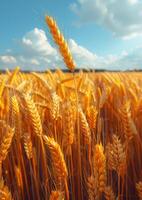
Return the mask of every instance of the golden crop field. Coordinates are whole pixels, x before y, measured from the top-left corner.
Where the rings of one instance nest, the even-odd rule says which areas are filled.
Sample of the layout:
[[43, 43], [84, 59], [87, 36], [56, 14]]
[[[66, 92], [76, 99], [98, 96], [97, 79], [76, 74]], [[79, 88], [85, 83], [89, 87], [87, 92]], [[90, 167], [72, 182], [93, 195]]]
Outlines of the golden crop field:
[[0, 88], [0, 156], [1, 171], [0, 194], [1, 199], [25, 199], [29, 200], [50, 199], [102, 199], [104, 196], [106, 200], [121, 199], [133, 199], [142, 198], [142, 157], [142, 75], [139, 73], [86, 73], [66, 74], [59, 70], [54, 73], [48, 72], [41, 74], [33, 72], [28, 74], [21, 73], [17, 67], [13, 72], [8, 72], [0, 75], [0, 79], [1, 83]]
[[21, 72], [18, 67], [11, 71], [8, 70], [0, 75], [0, 200], [88, 200], [124, 200], [129, 200], [142, 199], [142, 74], [137, 72], [113, 72], [95, 73], [90, 72], [86, 73], [82, 71], [75, 73], [74, 70], [76, 66], [63, 35], [60, 32], [54, 20], [50, 17], [46, 17], [46, 21], [49, 27], [54, 40], [58, 46], [66, 65], [71, 71], [71, 73], [65, 73], [58, 69], [54, 72], [48, 70], [43, 73], [31, 72], [27, 73]]

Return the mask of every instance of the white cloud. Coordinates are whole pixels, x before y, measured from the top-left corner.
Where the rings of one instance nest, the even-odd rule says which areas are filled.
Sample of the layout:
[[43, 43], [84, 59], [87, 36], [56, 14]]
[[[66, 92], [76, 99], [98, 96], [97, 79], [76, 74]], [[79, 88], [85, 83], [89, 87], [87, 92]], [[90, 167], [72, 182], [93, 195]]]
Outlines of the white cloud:
[[[6, 55], [0, 55], [0, 69], [7, 67], [13, 69], [16, 65], [20, 66], [22, 70], [45, 70], [48, 68], [56, 69], [58, 67], [65, 68], [65, 66], [60, 55], [56, 48], [50, 45], [47, 39], [46, 35], [44, 31], [36, 28], [28, 33], [20, 40], [20, 46], [15, 50], [6, 51]], [[127, 69], [138, 68], [136, 69], [142, 68], [141, 64], [142, 62], [142, 45], [133, 50], [127, 51], [123, 50], [120, 55], [114, 55], [112, 54], [104, 56], [97, 55], [96, 53], [90, 51], [86, 48], [80, 45], [75, 41], [73, 39], [69, 39], [68, 43], [74, 59], [77, 65], [77, 68], [81, 68], [107, 69], [111, 70], [120, 69]], [[83, 2], [88, 0], [79, 0]]]
[[31, 59], [31, 64], [36, 65], [40, 65], [39, 61], [35, 59]]
[[95, 23], [106, 28], [112, 32], [115, 36], [120, 37], [124, 39], [130, 39], [137, 36], [142, 35], [142, 19], [141, 21], [142, 15], [142, 2], [139, 0], [87, 0], [77, 0], [77, 3], [74, 3], [70, 5], [71, 10], [77, 15], [78, 15], [81, 24], [88, 23]]
[[119, 54], [121, 55], [110, 54], [105, 56], [101, 56], [94, 53], [79, 45], [72, 39], [69, 40], [69, 45], [75, 59], [78, 65], [76, 65], [80, 68], [91, 68], [100, 69], [117, 70], [121, 70], [138, 69], [142, 69], [142, 46], [140, 46], [132, 50], [132, 48], [129, 52], [124, 50]]
[[80, 68], [85, 68], [89, 69], [93, 68], [98, 69], [112, 69], [112, 64], [121, 58], [119, 57], [121, 56], [112, 55], [108, 55], [104, 57], [102, 56], [100, 56], [90, 51], [84, 47], [80, 45], [79, 45], [72, 39], [70, 39], [69, 42], [69, 46], [73, 55], [74, 58], [77, 64], [77, 67]]
[[34, 53], [32, 52], [37, 53], [41, 55], [55, 55], [56, 57], [57, 52], [49, 43], [46, 36], [45, 32], [43, 30], [36, 28], [35, 29], [27, 33], [22, 39], [22, 44], [28, 51], [28, 52], [32, 51], [30, 52]]
[[15, 64], [16, 62], [16, 58], [14, 56], [6, 55], [2, 55], [4, 56], [0, 56], [0, 62], [4, 63], [5, 64]]
[[97, 58], [96, 54], [95, 54], [91, 52], [85, 48], [79, 45], [72, 39], [70, 39], [68, 43], [69, 43], [69, 46], [74, 58], [75, 58], [75, 59], [77, 63], [79, 68], [84, 67], [86, 68], [87, 66], [87, 68], [91, 66], [91, 64], [93, 68], [95, 65], [96, 60]]
[[138, 0], [129, 0], [127, 1], [131, 4], [135, 4], [138, 3]]
[[130, 69], [128, 70], [132, 69], [130, 70], [137, 69], [142, 69], [142, 47], [138, 47], [136, 48], [132, 50], [131, 50], [125, 54], [122, 54], [118, 60], [112, 64], [113, 66], [113, 68], [120, 69], [120, 67], [123, 69]]
[[17, 47], [16, 51], [8, 52], [12, 56], [16, 58], [18, 65], [20, 65], [22, 69], [30, 70], [43, 70], [47, 68], [55, 68], [55, 67], [57, 63], [60, 64], [61, 60], [61, 59], [59, 56], [58, 52], [55, 48], [51, 46], [43, 29], [34, 28], [33, 30], [25, 34], [18, 44], [21, 44]]

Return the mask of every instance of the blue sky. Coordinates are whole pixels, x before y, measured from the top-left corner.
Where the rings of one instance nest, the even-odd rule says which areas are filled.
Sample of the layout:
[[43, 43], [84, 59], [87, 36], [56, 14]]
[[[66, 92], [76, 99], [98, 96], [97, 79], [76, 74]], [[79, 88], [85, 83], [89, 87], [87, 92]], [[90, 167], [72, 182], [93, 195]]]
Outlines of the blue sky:
[[137, 69], [142, 68], [142, 1], [140, 0], [69, 0], [71, 1], [63, 0], [2, 0], [0, 7], [0, 69], [4, 68], [13, 68], [18, 65], [23, 69], [30, 70], [43, 70], [49, 68], [65, 67], [59, 54], [57, 47], [53, 42], [48, 29], [44, 21], [45, 14], [51, 15], [55, 18], [68, 43], [78, 68], [84, 67], [88, 68], [123, 69]]

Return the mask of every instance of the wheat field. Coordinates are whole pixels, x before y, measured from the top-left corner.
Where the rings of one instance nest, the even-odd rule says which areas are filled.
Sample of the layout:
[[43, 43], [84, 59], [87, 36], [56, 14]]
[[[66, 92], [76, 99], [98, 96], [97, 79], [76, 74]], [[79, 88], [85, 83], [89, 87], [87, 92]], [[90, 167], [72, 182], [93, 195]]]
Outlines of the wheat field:
[[67, 43], [58, 28], [56, 23], [52, 18], [47, 16], [46, 21], [54, 40], [57, 45], [66, 65], [71, 72], [65, 73], [59, 69], [54, 72], [48, 71], [41, 73], [33, 72], [25, 73], [21, 71], [19, 67], [12, 71], [7, 70], [5, 73], [0, 73], [0, 200], [95, 200], [124, 200], [129, 200], [142, 199], [142, 93], [142, 74], [137, 72], [106, 72], [102, 73], [90, 72], [86, 73], [80, 70], [78, 73], [73, 72], [76, 66], [69, 49]]
[[64, 73], [58, 69], [52, 74], [50, 70], [43, 74], [33, 72], [28, 74], [20, 72], [17, 67], [14, 71], [8, 72], [0, 75], [0, 131], [0, 164], [1, 170], [0, 195], [0, 199], [56, 199], [100, 199], [104, 198], [108, 200], [115, 199], [133, 199], [142, 198], [142, 130], [141, 126], [142, 116], [142, 75], [139, 73], [84, 73], [81, 71], [73, 75]]

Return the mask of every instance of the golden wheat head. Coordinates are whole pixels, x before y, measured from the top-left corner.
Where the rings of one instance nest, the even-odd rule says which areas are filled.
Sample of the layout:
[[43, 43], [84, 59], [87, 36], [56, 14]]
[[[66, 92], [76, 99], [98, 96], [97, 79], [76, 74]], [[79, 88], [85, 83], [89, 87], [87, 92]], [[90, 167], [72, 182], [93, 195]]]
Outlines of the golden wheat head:
[[60, 52], [63, 57], [65, 63], [68, 68], [72, 71], [75, 69], [75, 64], [71, 54], [70, 50], [66, 41], [65, 40], [63, 35], [60, 31], [57, 25], [55, 20], [51, 17], [50, 16], [46, 16], [45, 18], [46, 22], [49, 27], [51, 33], [56, 44], [58, 45], [59, 49]]

